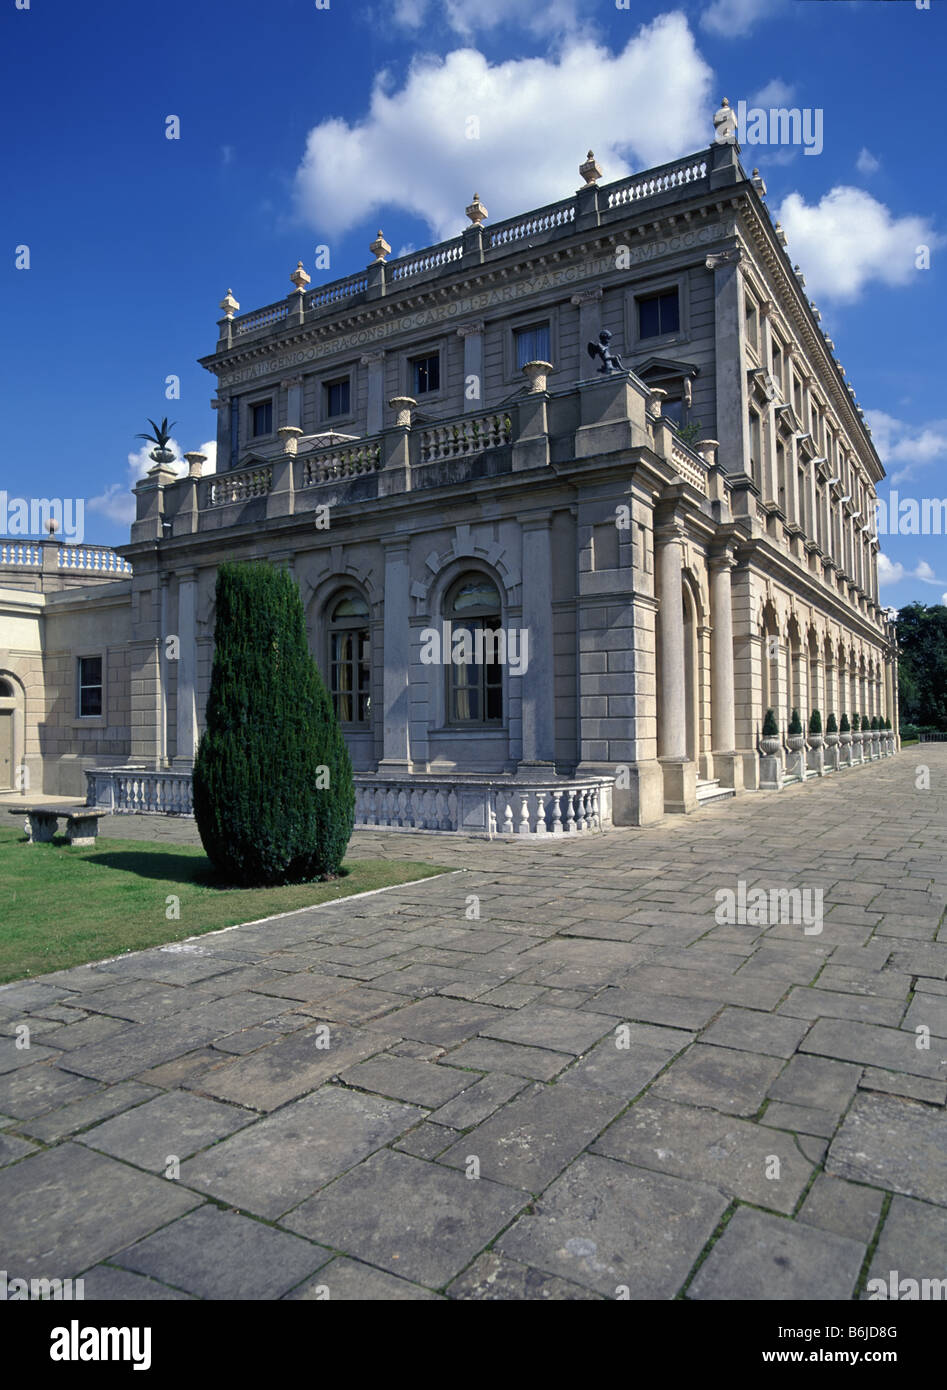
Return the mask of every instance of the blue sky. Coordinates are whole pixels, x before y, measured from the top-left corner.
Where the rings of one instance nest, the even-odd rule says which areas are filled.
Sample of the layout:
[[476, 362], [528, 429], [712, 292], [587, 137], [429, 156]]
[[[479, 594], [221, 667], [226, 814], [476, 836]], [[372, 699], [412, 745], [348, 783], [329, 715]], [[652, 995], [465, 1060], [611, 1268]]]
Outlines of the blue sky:
[[[701, 0], [681, 5], [609, 0], [477, 0], [273, 0], [266, 6], [244, 0], [6, 0], [0, 24], [5, 80], [2, 317], [2, 490], [12, 497], [85, 498], [85, 540], [119, 544], [126, 540], [130, 481], [143, 471], [135, 435], [150, 417], [170, 416], [179, 450], [197, 449], [214, 438], [213, 379], [195, 360], [215, 348], [219, 300], [231, 286], [244, 311], [281, 299], [300, 258], [317, 285], [363, 268], [379, 225], [397, 253], [456, 233], [475, 187], [494, 221], [574, 192], [580, 158], [593, 146], [609, 180], [710, 144], [718, 99], [822, 111], [823, 149], [813, 156], [796, 147], [743, 144], [743, 162], [760, 168], [790, 244], [901, 497], [947, 497], [947, 407], [942, 380], [947, 218], [944, 207], [943, 56], [947, 49], [947, 0], [766, 0]], [[942, 535], [885, 538], [883, 603], [940, 602], [947, 589], [947, 541]], [[165, 380], [180, 377], [180, 400], [165, 399]], [[314, 267], [318, 246], [329, 247], [329, 269]], [[169, 115], [180, 120], [180, 139], [166, 139]], [[927, 245], [930, 268], [917, 268], [916, 247]]]

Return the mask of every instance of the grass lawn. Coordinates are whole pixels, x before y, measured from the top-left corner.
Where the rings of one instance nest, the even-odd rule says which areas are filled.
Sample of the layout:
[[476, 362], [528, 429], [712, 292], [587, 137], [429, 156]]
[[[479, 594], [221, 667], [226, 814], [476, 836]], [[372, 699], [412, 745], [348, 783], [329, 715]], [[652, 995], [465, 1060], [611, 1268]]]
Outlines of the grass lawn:
[[[338, 879], [328, 882], [257, 889], [232, 888], [220, 885], [202, 848], [122, 840], [99, 839], [93, 848], [71, 848], [64, 840], [30, 845], [17, 830], [0, 830], [0, 982], [33, 976], [127, 952], [170, 943], [213, 930], [445, 872], [443, 868], [420, 862], [357, 859], [346, 862]], [[166, 915], [175, 909], [168, 897], [179, 899], [179, 919]]]

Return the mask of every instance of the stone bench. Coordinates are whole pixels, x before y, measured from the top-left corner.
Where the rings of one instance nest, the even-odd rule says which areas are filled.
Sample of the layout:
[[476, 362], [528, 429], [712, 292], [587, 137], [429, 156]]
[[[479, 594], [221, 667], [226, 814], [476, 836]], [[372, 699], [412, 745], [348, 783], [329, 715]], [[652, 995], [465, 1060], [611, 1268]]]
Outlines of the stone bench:
[[26, 827], [29, 843], [49, 843], [56, 833], [59, 819], [66, 818], [66, 834], [71, 846], [84, 847], [93, 845], [97, 835], [99, 818], [111, 813], [107, 810], [84, 806], [72, 807], [66, 806], [37, 805], [9, 808], [10, 814], [27, 817]]

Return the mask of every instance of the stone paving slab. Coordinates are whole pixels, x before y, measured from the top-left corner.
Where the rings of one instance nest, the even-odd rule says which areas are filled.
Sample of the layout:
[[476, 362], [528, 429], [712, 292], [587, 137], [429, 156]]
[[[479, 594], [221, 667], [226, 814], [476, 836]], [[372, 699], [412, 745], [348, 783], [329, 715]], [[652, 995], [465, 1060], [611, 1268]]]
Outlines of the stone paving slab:
[[[6, 1268], [22, 1259], [41, 1277], [88, 1276], [93, 1297], [414, 1300], [565, 1301], [610, 1298], [853, 1298], [864, 1252], [877, 1240], [872, 1273], [930, 1280], [944, 1273], [947, 929], [939, 925], [947, 897], [947, 748], [931, 747], [932, 791], [919, 795], [899, 759], [782, 794], [751, 794], [695, 816], [549, 844], [357, 832], [352, 857], [429, 858], [463, 872], [0, 988], [0, 1219]], [[715, 921], [718, 891], [742, 879], [750, 888], [822, 887], [826, 911], [823, 933], [806, 939], [797, 924], [731, 925]], [[196, 844], [194, 823], [147, 818], [144, 837]], [[140, 819], [115, 817], [115, 835], [142, 836]], [[184, 1159], [177, 1181], [155, 1176], [171, 1154]], [[480, 898], [481, 920], [465, 917], [470, 892]], [[30, 1049], [15, 1048], [20, 1024], [30, 1025]], [[916, 1028], [931, 1028], [930, 1048], [918, 1047]]]
[[836, 1300], [852, 1298], [865, 1253], [864, 1243], [758, 1211], [739, 1208], [693, 1280], [686, 1296], [693, 1300]]
[[330, 1259], [330, 1252], [292, 1235], [235, 1213], [206, 1206], [115, 1255], [115, 1262], [136, 1273], [147, 1275], [201, 1298], [217, 1300], [261, 1300], [278, 1298]]
[[[880, 1280], [885, 1287], [888, 1300], [914, 1297], [947, 1299], [947, 1210], [901, 1196], [894, 1196], [869, 1269], [865, 1296], [880, 1301], [882, 1289], [871, 1286], [871, 1280]], [[901, 1283], [905, 1280], [914, 1280], [921, 1286], [916, 1292]], [[937, 1281], [926, 1292], [923, 1286], [923, 1281]]]
[[70, 1143], [41, 1152], [0, 1171], [0, 1208], [3, 1212], [3, 1261], [10, 1277], [73, 1277], [135, 1240], [198, 1206], [202, 1199], [168, 1181], [141, 1173], [106, 1156]]
[[615, 1299], [624, 1286], [629, 1298], [671, 1298], [677, 1293], [728, 1204], [721, 1192], [700, 1182], [678, 1180], [594, 1155], [585, 1155], [572, 1164], [544, 1195], [535, 1214], [520, 1217], [495, 1245], [499, 1252]]
[[414, 1107], [328, 1085], [221, 1142], [181, 1166], [181, 1183], [268, 1220], [274, 1220], [325, 1184], [416, 1124], [424, 1112]]

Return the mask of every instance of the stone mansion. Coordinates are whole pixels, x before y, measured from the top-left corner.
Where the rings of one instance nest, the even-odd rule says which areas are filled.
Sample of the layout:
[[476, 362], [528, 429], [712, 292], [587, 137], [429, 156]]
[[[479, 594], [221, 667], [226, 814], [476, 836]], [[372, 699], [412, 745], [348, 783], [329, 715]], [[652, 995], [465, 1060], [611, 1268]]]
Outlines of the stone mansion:
[[[746, 175], [731, 137], [672, 163], [607, 184], [590, 153], [574, 195], [495, 224], [475, 193], [461, 236], [396, 259], [380, 231], [366, 269], [314, 289], [300, 262], [288, 297], [246, 314], [228, 290], [215, 350], [201, 362], [216, 377], [217, 473], [202, 476], [202, 456], [191, 454], [183, 477], [161, 455], [138, 485], [130, 542], [115, 552], [45, 541], [0, 543], [0, 786], [84, 798], [122, 810], [189, 811], [189, 780], [211, 673], [216, 568], [223, 560], [265, 560], [289, 568], [300, 586], [314, 656], [330, 689], [358, 774], [358, 823], [505, 833], [582, 830], [601, 823], [642, 824], [716, 797], [838, 768], [839, 759], [760, 752], [761, 722], [771, 707], [785, 735], [791, 712], [898, 718], [895, 632], [879, 604], [873, 501], [883, 470], [856, 399], [767, 208], [762, 178]], [[459, 632], [477, 640], [479, 661], [430, 655]], [[896, 750], [897, 734], [875, 741], [873, 755]]]

